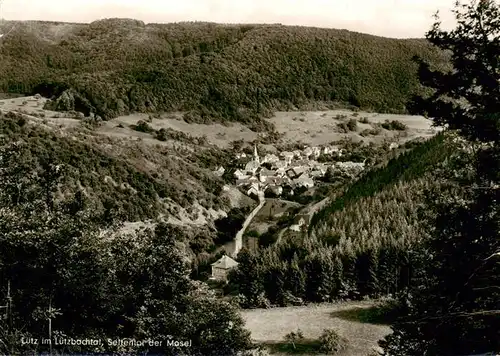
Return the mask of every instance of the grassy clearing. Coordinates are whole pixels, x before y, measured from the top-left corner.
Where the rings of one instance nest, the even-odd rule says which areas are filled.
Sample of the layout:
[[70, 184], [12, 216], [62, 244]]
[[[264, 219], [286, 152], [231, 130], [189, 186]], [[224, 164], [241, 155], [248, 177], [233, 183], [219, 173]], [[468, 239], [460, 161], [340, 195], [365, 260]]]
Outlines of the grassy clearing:
[[[359, 113], [360, 120], [354, 115], [357, 113], [347, 110], [332, 110], [328, 111], [286, 112], [277, 112], [270, 120], [275, 126], [277, 131], [284, 134], [283, 140], [291, 142], [301, 142], [311, 145], [322, 145], [348, 137], [354, 140], [359, 140], [378, 143], [389, 138], [399, 138], [403, 142], [418, 137], [428, 137], [435, 134], [434, 130], [431, 126], [431, 121], [421, 116], [369, 113]], [[404, 135], [395, 131], [382, 129], [375, 135], [363, 137], [359, 133], [365, 130], [373, 129], [374, 125], [385, 123], [386, 120], [393, 121], [399, 121], [405, 124], [408, 128]], [[357, 130], [352, 130], [345, 133], [339, 132], [337, 125], [342, 123], [346, 123], [351, 119], [357, 119]], [[294, 119], [296, 117], [301, 119]]]
[[[340, 335], [348, 340], [348, 348], [337, 355], [350, 356], [360, 356], [368, 354], [377, 345], [377, 341], [391, 332], [389, 326], [381, 324], [368, 323], [355, 318], [359, 311], [355, 313], [351, 310], [372, 308], [376, 303], [367, 301], [365, 302], [351, 302], [331, 304], [322, 304], [296, 307], [244, 310], [242, 312], [247, 328], [251, 331], [253, 340], [266, 346], [274, 354], [279, 355], [294, 354], [309, 355], [318, 354], [319, 346], [317, 341], [325, 329], [336, 329]], [[296, 350], [283, 339], [288, 333], [296, 331], [298, 328], [303, 332], [304, 339], [300, 341], [300, 346], [296, 343]]]
[[[431, 126], [431, 121], [419, 116], [400, 115], [369, 113], [361, 113], [362, 118], [368, 118], [370, 123], [362, 123], [361, 119], [355, 116], [355, 112], [344, 110], [329, 110], [331, 111], [277, 112], [269, 120], [283, 136], [277, 143], [281, 144], [302, 142], [311, 145], [318, 145], [327, 144], [348, 137], [356, 141], [374, 142], [379, 143], [386, 139], [397, 139], [402, 142], [418, 137], [428, 137], [435, 134], [435, 130]], [[147, 144], [169, 146], [172, 142], [162, 142], [156, 139], [152, 134], [135, 131], [131, 126], [135, 125], [141, 120], [147, 122], [153, 130], [170, 129], [198, 138], [206, 137], [208, 143], [223, 148], [229, 147], [232, 142], [240, 140], [251, 142], [259, 138], [259, 134], [240, 123], [208, 124], [188, 123], [182, 120], [182, 112], [173, 112], [155, 116], [150, 119], [148, 114], [136, 114], [121, 116], [111, 120], [103, 122], [96, 132], [107, 136], [133, 140], [141, 140]], [[38, 115], [43, 113], [49, 122], [67, 127], [75, 127], [80, 126], [80, 121], [66, 113], [42, 110], [47, 98], [41, 98], [37, 100], [33, 97], [18, 97], [3, 101], [1, 109], [6, 111], [21, 110], [30, 115]], [[404, 133], [382, 129], [375, 135], [361, 136], [361, 132], [374, 129], [374, 125], [385, 123], [386, 120], [393, 121], [399, 121], [405, 124], [408, 128]], [[357, 130], [339, 134], [337, 124], [346, 121], [346, 119], [357, 120]], [[273, 145], [262, 145], [265, 150], [275, 151]], [[300, 116], [300, 120], [293, 119]]]

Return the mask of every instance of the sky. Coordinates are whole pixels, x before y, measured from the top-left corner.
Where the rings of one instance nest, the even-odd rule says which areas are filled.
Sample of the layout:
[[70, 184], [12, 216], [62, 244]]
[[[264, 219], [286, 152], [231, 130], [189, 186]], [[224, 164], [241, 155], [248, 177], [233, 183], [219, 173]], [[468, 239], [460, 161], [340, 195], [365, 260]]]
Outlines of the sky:
[[439, 10], [443, 28], [450, 29], [454, 26], [451, 10], [456, 0], [0, 0], [0, 19], [11, 20], [39, 20], [73, 22], [90, 22], [105, 18], [133, 18], [149, 23], [161, 23], [187, 21], [206, 21], [222, 23], [280, 23], [284, 25], [298, 25], [344, 29], [386, 37], [401, 38], [423, 37], [433, 23], [433, 14]]

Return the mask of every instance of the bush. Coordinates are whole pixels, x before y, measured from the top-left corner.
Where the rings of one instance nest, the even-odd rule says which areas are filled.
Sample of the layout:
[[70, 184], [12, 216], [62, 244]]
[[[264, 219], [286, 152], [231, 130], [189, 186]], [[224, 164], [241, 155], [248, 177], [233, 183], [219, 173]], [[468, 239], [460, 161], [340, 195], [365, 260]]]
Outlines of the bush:
[[350, 119], [347, 124], [348, 129], [351, 131], [356, 131], [357, 129], [357, 123], [356, 119]]
[[133, 125], [132, 127], [135, 131], [147, 133], [151, 133], [155, 131], [154, 130], [149, 124], [142, 120], [139, 120], [136, 125]]
[[258, 231], [254, 230], [250, 230], [246, 232], [245, 231], [245, 236], [250, 237], [254, 237], [258, 238], [260, 235]]
[[388, 130], [392, 130], [403, 131], [407, 130], [408, 127], [404, 124], [401, 122], [397, 120], [393, 120], [391, 121], [387, 120], [381, 125], [384, 129]]
[[347, 133], [349, 132], [349, 128], [345, 122], [342, 122], [337, 124], [337, 128], [338, 128], [340, 133]]
[[359, 123], [368, 124], [370, 123], [368, 117], [362, 117], [359, 121], [361, 122]]
[[82, 120], [86, 117], [85, 116], [83, 113], [79, 112], [73, 112], [72, 114], [73, 118], [78, 120]]
[[167, 131], [163, 128], [159, 129], [161, 130], [156, 131], [156, 138], [161, 141], [166, 141], [167, 139]]
[[339, 352], [343, 350], [347, 347], [348, 340], [338, 334], [336, 330], [332, 329], [325, 329], [323, 333], [319, 339], [320, 343], [320, 352], [328, 354], [334, 354]]
[[382, 132], [382, 127], [380, 124], [376, 124], [372, 129], [367, 129], [363, 130], [360, 134], [361, 136], [366, 137], [371, 135], [373, 136], [380, 135]]
[[285, 341], [291, 344], [292, 344], [293, 349], [296, 349], [296, 343], [297, 343], [304, 340], [304, 337], [302, 332], [299, 328], [296, 332], [292, 332], [284, 336]]

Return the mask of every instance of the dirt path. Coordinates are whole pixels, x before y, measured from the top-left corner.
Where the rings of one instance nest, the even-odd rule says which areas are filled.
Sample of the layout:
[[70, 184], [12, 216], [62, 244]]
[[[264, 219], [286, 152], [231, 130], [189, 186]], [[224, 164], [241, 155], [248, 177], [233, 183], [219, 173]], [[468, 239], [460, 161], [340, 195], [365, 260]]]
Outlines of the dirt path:
[[232, 254], [235, 258], [243, 246], [243, 235], [246, 229], [250, 224], [253, 219], [260, 210], [264, 205], [265, 203], [264, 192], [260, 191], [259, 192], [259, 204], [250, 214], [246, 219], [242, 227], [238, 232], [234, 240], [234, 249]]

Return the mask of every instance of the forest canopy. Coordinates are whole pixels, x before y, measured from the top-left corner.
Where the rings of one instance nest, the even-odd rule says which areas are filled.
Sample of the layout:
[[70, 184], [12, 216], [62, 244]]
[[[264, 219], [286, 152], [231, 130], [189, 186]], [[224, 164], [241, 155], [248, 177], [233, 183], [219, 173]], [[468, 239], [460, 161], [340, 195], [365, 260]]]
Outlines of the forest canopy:
[[74, 96], [74, 109], [88, 114], [92, 112], [106, 119], [133, 112], [185, 111], [191, 122], [234, 121], [255, 124], [274, 110], [287, 110], [333, 104], [383, 112], [405, 113], [407, 98], [419, 91], [416, 66], [411, 57], [417, 55], [439, 65], [443, 64], [444, 56], [423, 39], [390, 39], [341, 30], [275, 25], [222, 25], [211, 23], [144, 24], [140, 21], [119, 19], [106, 19], [87, 24], [63, 24], [40, 22], [18, 23], [14, 31], [3, 39], [0, 48], [0, 91], [27, 94], [37, 94], [56, 98], [63, 94]]

